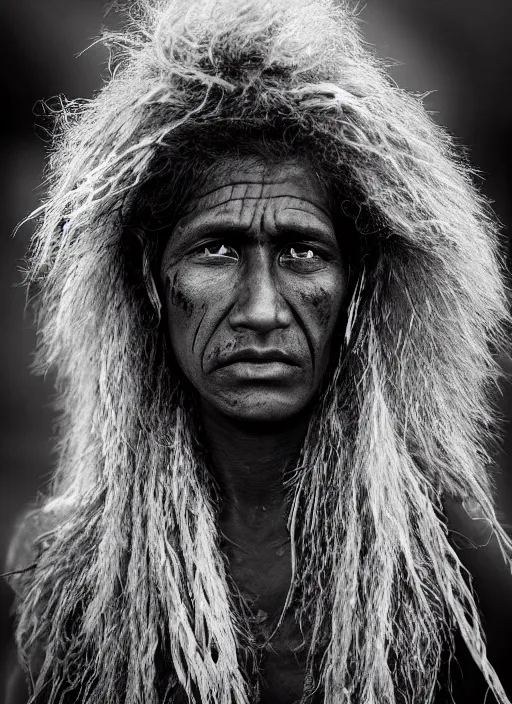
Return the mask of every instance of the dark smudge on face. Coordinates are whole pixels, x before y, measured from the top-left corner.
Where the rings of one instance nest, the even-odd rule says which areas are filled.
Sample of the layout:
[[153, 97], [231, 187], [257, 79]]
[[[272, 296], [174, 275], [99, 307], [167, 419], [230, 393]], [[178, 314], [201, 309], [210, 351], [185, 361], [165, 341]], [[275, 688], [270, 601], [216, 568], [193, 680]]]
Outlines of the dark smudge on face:
[[184, 311], [187, 315], [191, 315], [194, 310], [194, 304], [185, 294], [180, 285], [180, 272], [178, 269], [174, 274], [171, 282], [168, 276], [166, 279], [168, 289], [170, 285], [170, 297], [171, 303]]
[[301, 296], [304, 303], [312, 305], [318, 312], [322, 324], [325, 325], [329, 322], [332, 310], [332, 303], [330, 295], [323, 287], [320, 286], [313, 291], [305, 291], [301, 292]]
[[239, 347], [243, 346], [243, 334], [235, 331], [234, 330], [232, 338], [219, 344], [217, 344], [209, 351], [205, 357], [205, 361], [211, 366], [215, 366], [218, 361], [228, 354], [235, 351]]

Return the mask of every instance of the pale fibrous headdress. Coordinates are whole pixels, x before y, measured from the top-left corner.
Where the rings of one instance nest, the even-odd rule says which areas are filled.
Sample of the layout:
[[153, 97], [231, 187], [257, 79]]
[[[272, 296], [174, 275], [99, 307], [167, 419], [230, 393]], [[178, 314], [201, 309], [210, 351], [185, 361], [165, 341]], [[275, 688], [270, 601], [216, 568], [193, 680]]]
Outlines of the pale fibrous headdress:
[[442, 503], [445, 496], [475, 501], [492, 525], [508, 564], [512, 547], [495, 517], [485, 441], [493, 426], [492, 395], [499, 374], [494, 354], [504, 336], [508, 313], [495, 222], [446, 134], [429, 119], [420, 101], [396, 87], [361, 39], [352, 6], [323, 0], [148, 0], [133, 4], [127, 30], [108, 38], [113, 49], [111, 76], [94, 100], [64, 106], [48, 171], [49, 196], [38, 212], [28, 275], [38, 300], [39, 369], [56, 369], [61, 414], [59, 454], [53, 485], [33, 516], [45, 530], [35, 545], [34, 566], [19, 579], [17, 643], [33, 676], [33, 700], [151, 704], [178, 700], [177, 690], [196, 703], [247, 704], [254, 701], [253, 644], [250, 630], [233, 594], [217, 536], [215, 499], [188, 397], [171, 362], [155, 309], [159, 297], [150, 274], [162, 240], [196, 176], [224, 151], [305, 157], [329, 186], [335, 207], [355, 222], [359, 241], [357, 275], [339, 362], [313, 416], [298, 468], [289, 477], [293, 578], [288, 603], [304, 629], [310, 687], [303, 701], [316, 689], [327, 704], [432, 702], [443, 650], [457, 628], [500, 703], [509, 702], [487, 657], [479, 615], [469, 580], [448, 538]]

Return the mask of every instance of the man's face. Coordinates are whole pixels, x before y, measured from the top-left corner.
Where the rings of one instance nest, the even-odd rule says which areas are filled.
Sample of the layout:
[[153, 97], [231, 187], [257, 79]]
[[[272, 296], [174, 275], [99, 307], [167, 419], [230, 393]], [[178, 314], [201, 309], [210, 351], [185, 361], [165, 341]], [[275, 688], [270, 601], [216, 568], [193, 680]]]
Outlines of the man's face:
[[169, 240], [161, 262], [160, 275], [165, 292], [168, 331], [175, 357], [185, 375], [198, 392], [203, 404], [232, 418], [256, 421], [283, 421], [305, 409], [319, 388], [329, 360], [333, 331], [347, 292], [346, 271], [332, 223], [327, 195], [311, 168], [295, 160], [266, 165], [252, 158], [222, 162], [191, 199]]

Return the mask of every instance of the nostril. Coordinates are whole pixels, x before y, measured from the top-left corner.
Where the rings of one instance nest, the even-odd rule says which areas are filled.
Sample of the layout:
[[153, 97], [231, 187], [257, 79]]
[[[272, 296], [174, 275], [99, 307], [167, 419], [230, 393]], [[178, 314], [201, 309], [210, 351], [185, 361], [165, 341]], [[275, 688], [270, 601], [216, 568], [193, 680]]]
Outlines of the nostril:
[[231, 312], [230, 319], [230, 323], [232, 327], [250, 328], [256, 330], [265, 331], [287, 326], [291, 319], [291, 315], [286, 303], [280, 294], [276, 291], [266, 291], [264, 292], [260, 290], [257, 296], [248, 291], [238, 301]]

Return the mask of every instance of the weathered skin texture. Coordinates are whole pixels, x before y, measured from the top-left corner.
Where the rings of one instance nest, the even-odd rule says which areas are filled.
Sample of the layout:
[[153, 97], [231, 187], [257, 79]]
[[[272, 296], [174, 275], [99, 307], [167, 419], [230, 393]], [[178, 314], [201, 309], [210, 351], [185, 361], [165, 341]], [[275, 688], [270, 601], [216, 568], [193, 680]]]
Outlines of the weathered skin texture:
[[[269, 422], [288, 418], [304, 409], [317, 392], [329, 358], [332, 333], [347, 290], [347, 281], [343, 258], [332, 224], [327, 197], [310, 168], [297, 162], [268, 166], [246, 158], [233, 167], [223, 163], [192, 200], [169, 240], [161, 265], [161, 279], [165, 289], [169, 331], [175, 355], [183, 371], [202, 398], [222, 413], [240, 419]], [[266, 364], [228, 363], [231, 355], [253, 349], [262, 351], [278, 349], [289, 357], [286, 364], [280, 361]]]
[[[334, 327], [346, 298], [347, 282], [342, 243], [344, 233], [334, 233], [328, 199], [312, 170], [296, 160], [273, 165], [247, 159], [222, 163], [189, 204], [171, 236], [161, 263], [161, 282], [165, 290], [168, 331], [177, 362], [200, 395], [202, 417], [213, 467], [226, 501], [218, 522], [232, 578], [252, 612], [253, 631], [262, 648], [262, 701], [286, 703], [299, 699], [302, 693], [305, 649], [294, 653], [304, 638], [290, 614], [266, 646], [283, 608], [291, 578], [291, 554], [284, 502], [283, 469], [296, 462], [307, 426], [309, 404], [317, 394], [329, 361]], [[231, 355], [242, 352], [252, 359], [256, 352], [272, 354], [272, 349], [288, 355], [286, 362], [245, 360], [229, 364]]]

